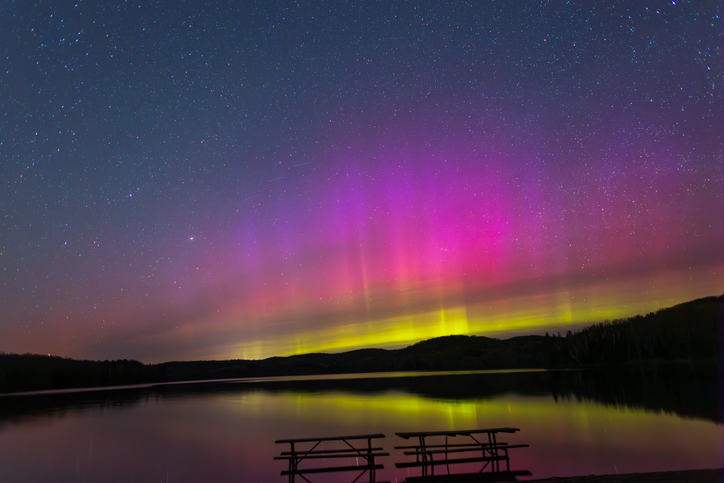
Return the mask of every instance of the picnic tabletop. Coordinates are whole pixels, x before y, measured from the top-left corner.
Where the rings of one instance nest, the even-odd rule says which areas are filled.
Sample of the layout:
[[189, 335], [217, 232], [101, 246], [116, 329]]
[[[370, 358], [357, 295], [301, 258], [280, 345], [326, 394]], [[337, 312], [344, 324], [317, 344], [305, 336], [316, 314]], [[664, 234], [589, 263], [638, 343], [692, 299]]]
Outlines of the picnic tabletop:
[[385, 434], [377, 433], [375, 434], [354, 435], [346, 436], [320, 437], [285, 439], [276, 440], [274, 444], [314, 442], [333, 441], [358, 440], [363, 439], [368, 439], [385, 438]]
[[501, 427], [503, 428], [476, 429], [468, 430], [433, 431], [400, 432], [394, 433], [398, 436], [404, 439], [419, 437], [438, 436], [469, 436], [473, 434], [479, 434], [486, 433], [490, 434], [501, 433], [515, 433], [521, 429], [517, 428]]

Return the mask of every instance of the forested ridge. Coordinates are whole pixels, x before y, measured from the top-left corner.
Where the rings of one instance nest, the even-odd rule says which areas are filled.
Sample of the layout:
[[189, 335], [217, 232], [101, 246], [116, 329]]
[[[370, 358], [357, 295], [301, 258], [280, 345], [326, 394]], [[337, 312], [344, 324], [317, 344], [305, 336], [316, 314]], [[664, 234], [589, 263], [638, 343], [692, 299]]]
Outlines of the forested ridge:
[[0, 354], [0, 392], [8, 392], [230, 378], [294, 375], [333, 374], [390, 371], [423, 371], [492, 369], [596, 367], [651, 362], [716, 360], [721, 352], [722, 310], [724, 299], [724, 295], [694, 300], [648, 314], [596, 324], [575, 332], [515, 337], [503, 340], [479, 336], [450, 336], [431, 339], [398, 350], [364, 349], [336, 354], [309, 354], [260, 360], [196, 361], [147, 364], [132, 360], [92, 361], [31, 354]]

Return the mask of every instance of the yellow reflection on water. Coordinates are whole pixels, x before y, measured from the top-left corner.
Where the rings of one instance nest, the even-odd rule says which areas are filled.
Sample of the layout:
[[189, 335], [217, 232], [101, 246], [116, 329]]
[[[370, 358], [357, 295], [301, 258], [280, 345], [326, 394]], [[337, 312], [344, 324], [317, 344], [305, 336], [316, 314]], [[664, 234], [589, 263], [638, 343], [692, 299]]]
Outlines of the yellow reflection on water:
[[[563, 399], [555, 400], [552, 396], [529, 397], [514, 395], [502, 395], [487, 399], [445, 400], [428, 398], [395, 391], [380, 394], [354, 394], [338, 392], [310, 393], [291, 392], [270, 394], [262, 392], [241, 396], [245, 402], [238, 409], [251, 412], [274, 427], [278, 438], [337, 436], [351, 434], [384, 433], [387, 437], [383, 447], [393, 453], [391, 458], [405, 459], [404, 455], [392, 451], [393, 447], [405, 443], [394, 433], [408, 431], [432, 431], [503, 427], [521, 428], [519, 433], [504, 436], [505, 441], [512, 444], [525, 443], [531, 447], [518, 449], [511, 456], [514, 469], [530, 469], [537, 478], [554, 476], [655, 471], [716, 467], [721, 449], [722, 427], [712, 422], [686, 418], [660, 412], [648, 412], [640, 409], [602, 405], [594, 402]], [[386, 477], [394, 482], [394, 464], [387, 463]]]
[[[407, 474], [393, 463], [410, 458], [394, 447], [406, 443], [394, 434], [403, 431], [429, 431], [499, 427], [521, 428], [519, 432], [500, 439], [513, 444], [523, 443], [531, 446], [510, 451], [512, 469], [529, 469], [535, 478], [720, 467], [724, 426], [710, 421], [659, 412], [542, 395], [499, 394], [495, 396], [458, 399], [423, 396], [386, 387], [402, 387], [411, 381], [376, 386], [369, 380], [342, 384], [274, 385], [267, 378], [262, 385], [254, 381], [227, 381], [223, 391], [152, 393], [138, 400], [118, 394], [118, 408], [106, 402], [65, 410], [49, 411], [30, 416], [9, 417], [9, 423], [0, 427], [0, 481], [130, 481], [259, 481], [283, 483], [285, 462], [273, 459], [287, 449], [274, 442], [280, 439], [383, 433], [387, 437], [379, 442], [390, 455], [381, 461], [385, 469], [378, 474], [380, 481], [403, 481]], [[453, 384], [443, 376], [414, 381], [418, 390], [435, 390], [435, 384]], [[317, 483], [339, 482], [336, 474], [327, 479], [312, 479]], [[487, 384], [482, 378], [470, 378], [468, 384]], [[347, 387], [346, 392], [314, 388]], [[351, 392], [356, 387], [379, 392]]]

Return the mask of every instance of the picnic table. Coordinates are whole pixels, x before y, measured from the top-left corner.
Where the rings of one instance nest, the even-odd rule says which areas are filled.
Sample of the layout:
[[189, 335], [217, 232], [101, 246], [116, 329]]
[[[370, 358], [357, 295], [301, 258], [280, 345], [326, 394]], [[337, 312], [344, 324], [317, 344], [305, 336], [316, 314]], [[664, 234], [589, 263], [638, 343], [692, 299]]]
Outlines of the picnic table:
[[[375, 458], [390, 455], [386, 452], [382, 452], [383, 447], [373, 447], [373, 439], [385, 438], [385, 434], [366, 434], [360, 435], [290, 439], [283, 439], [275, 441], [276, 444], [290, 444], [290, 450], [281, 452], [275, 459], [288, 461], [288, 470], [282, 471], [281, 475], [289, 475], [289, 481], [293, 482], [297, 474], [305, 480], [310, 481], [303, 475], [313, 473], [356, 471], [361, 471], [354, 481], [358, 480], [364, 473], [369, 472], [370, 482], [375, 482], [376, 470], [384, 468], [382, 464], [376, 463]], [[329, 459], [343, 459], [338, 466], [306, 466], [300, 469], [299, 464], [303, 461], [321, 460], [323, 461]], [[360, 457], [364, 464], [359, 464]], [[356, 464], [351, 464], [352, 458]]]
[[[503, 427], [499, 428], [464, 430], [411, 432], [400, 432], [396, 435], [406, 440], [417, 439], [417, 444], [406, 446], [396, 446], [395, 449], [403, 449], [405, 455], [414, 455], [416, 460], [395, 463], [397, 468], [421, 467], [422, 476], [434, 475], [434, 467], [440, 465], [445, 465], [450, 474], [450, 464], [473, 463], [483, 462], [479, 473], [483, 473], [487, 467], [494, 474], [485, 479], [498, 481], [515, 480], [515, 476], [530, 475], [529, 470], [511, 471], [508, 450], [514, 448], [528, 447], [528, 444], [510, 444], [498, 441], [497, 434], [513, 434], [520, 429]], [[451, 443], [450, 438], [461, 437], [465, 438], [461, 443]], [[501, 472], [500, 465], [501, 461], [505, 461], [505, 470]], [[444, 444], [438, 441], [444, 436]], [[431, 442], [429, 438], [435, 438], [437, 442]], [[450, 458], [451, 455], [460, 455], [460, 457]]]

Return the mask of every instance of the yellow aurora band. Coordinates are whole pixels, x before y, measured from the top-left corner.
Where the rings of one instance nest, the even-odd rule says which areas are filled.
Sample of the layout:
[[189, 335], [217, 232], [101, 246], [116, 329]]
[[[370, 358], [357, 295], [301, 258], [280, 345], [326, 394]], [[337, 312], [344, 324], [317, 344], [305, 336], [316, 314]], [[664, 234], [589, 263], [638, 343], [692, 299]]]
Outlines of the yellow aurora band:
[[[643, 314], [699, 297], [701, 288], [694, 286], [685, 291], [675, 283], [681, 275], [673, 272], [651, 284], [647, 297], [641, 297], [634, 288], [642, 286], [642, 280], [631, 280], [627, 283], [607, 282], [578, 289], [493, 300], [483, 303], [443, 307], [435, 311], [398, 315], [370, 320], [353, 320], [323, 328], [315, 328], [311, 323], [309, 328], [278, 336], [272, 339], [258, 339], [229, 347], [229, 357], [247, 359], [261, 359], [269, 357], [319, 352], [338, 352], [367, 347], [388, 348], [404, 347], [426, 339], [451, 335], [478, 335], [500, 338], [508, 338], [516, 335], [560, 332], [603, 321]], [[714, 289], [713, 294], [722, 289], [718, 274], [714, 271], [699, 274], [703, 283], [709, 283]]]

